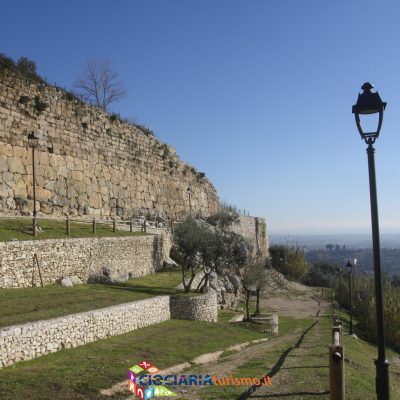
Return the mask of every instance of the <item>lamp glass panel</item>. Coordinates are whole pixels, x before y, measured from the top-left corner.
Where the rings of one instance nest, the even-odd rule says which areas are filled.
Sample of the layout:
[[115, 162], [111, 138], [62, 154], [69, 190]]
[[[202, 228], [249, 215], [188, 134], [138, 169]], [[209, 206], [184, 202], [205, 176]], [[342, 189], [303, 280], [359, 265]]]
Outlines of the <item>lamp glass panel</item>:
[[375, 113], [373, 114], [360, 114], [360, 120], [362, 128], [364, 133], [373, 133], [377, 131], [379, 122], [379, 113]]

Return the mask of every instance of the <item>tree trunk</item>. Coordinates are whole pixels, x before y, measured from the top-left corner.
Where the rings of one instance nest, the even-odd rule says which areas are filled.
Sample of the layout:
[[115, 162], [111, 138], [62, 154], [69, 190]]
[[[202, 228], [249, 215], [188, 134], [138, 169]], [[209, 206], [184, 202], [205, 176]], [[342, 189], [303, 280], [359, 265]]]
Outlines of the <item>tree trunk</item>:
[[246, 319], [248, 320], [250, 319], [249, 306], [250, 294], [250, 290], [246, 290], [246, 315], [247, 315]]
[[259, 287], [256, 291], [256, 308], [255, 315], [260, 315], [260, 291]]

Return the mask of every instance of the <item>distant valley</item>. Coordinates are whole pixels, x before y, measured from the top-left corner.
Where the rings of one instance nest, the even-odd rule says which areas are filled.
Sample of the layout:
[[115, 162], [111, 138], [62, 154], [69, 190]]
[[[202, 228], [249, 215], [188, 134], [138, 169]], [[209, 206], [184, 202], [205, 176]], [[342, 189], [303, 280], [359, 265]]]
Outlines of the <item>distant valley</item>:
[[[328, 235], [294, 235], [290, 236], [278, 235], [270, 235], [270, 245], [281, 245], [298, 246], [304, 249], [306, 258], [310, 263], [325, 262], [333, 263], [344, 268], [348, 260], [357, 259], [357, 270], [364, 271], [373, 271], [372, 246], [371, 235], [361, 234]], [[391, 275], [400, 275], [400, 234], [381, 234], [381, 261], [383, 269]]]

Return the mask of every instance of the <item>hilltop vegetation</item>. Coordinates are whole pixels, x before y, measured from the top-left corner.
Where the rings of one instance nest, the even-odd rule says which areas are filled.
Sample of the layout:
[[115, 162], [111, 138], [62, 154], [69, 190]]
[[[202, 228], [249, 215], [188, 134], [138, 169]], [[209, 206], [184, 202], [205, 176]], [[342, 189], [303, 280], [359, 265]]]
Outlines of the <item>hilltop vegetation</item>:
[[[306, 261], [305, 252], [297, 247], [281, 246], [272, 246], [270, 250], [272, 265], [289, 278], [294, 278], [298, 281], [313, 286], [325, 286], [334, 289], [336, 300], [346, 309], [350, 309], [350, 298], [348, 281], [349, 277], [348, 272], [344, 266], [338, 263], [332, 262], [332, 258], [319, 257], [313, 263]], [[356, 267], [351, 277], [352, 281], [352, 291], [353, 313], [358, 321], [358, 327], [365, 337], [372, 341], [376, 341], [376, 319], [374, 285], [374, 275], [365, 271], [359, 272]], [[400, 351], [400, 287], [398, 278], [390, 278], [387, 274], [383, 274], [383, 281], [385, 329], [386, 342], [396, 350]], [[325, 251], [320, 250], [319, 255], [335, 255], [343, 258], [344, 252], [350, 257], [354, 250], [334, 246]], [[307, 271], [299, 275], [298, 271]]]

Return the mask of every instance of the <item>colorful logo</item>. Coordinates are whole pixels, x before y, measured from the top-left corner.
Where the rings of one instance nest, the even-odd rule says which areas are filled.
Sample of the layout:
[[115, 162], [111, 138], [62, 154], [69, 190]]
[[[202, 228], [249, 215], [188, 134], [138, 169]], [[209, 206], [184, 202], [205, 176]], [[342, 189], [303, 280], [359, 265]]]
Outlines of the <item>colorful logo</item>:
[[149, 399], [153, 397], [160, 397], [164, 396], [166, 397], [177, 396], [176, 394], [164, 386], [162, 386], [162, 383], [166, 383], [159, 374], [158, 378], [154, 375], [154, 379], [149, 379], [152, 385], [144, 387], [139, 385], [141, 382], [142, 375], [146, 373], [150, 375], [150, 376], [155, 374], [160, 371], [159, 369], [150, 363], [144, 360], [137, 365], [130, 367], [128, 371], [128, 390], [130, 391], [143, 400]]

